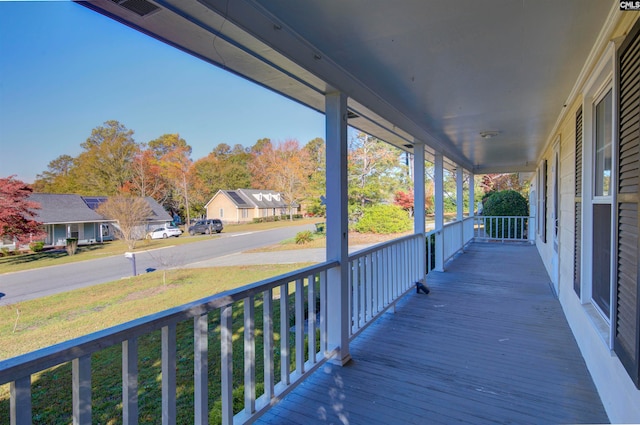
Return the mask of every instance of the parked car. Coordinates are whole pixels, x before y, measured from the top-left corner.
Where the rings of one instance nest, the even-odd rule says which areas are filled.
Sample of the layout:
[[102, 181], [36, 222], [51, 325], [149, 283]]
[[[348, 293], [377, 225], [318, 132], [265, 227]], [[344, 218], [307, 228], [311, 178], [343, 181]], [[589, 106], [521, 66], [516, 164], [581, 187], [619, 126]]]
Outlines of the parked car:
[[173, 226], [166, 226], [164, 227], [159, 227], [147, 233], [147, 239], [165, 239], [173, 236], [178, 237], [182, 234], [182, 230], [177, 227]]
[[197, 220], [194, 224], [190, 226], [188, 230], [190, 235], [201, 234], [209, 234], [212, 232], [220, 233], [223, 229], [223, 223], [218, 219], [207, 219], [205, 220]]

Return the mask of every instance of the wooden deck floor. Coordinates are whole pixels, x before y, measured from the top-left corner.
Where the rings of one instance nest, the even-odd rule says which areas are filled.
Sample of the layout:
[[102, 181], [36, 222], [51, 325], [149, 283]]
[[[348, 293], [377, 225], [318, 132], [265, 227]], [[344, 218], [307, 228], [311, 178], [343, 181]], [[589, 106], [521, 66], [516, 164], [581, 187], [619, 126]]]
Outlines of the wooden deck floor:
[[431, 295], [411, 293], [400, 302], [395, 313], [386, 314], [354, 340], [351, 347], [353, 360], [344, 367], [325, 365], [262, 417], [257, 423], [270, 424], [402, 424], [498, 423], [507, 424], [607, 423], [608, 419], [559, 304], [550, 287], [549, 279], [535, 248], [529, 245], [485, 244], [472, 244], [467, 251], [452, 262], [445, 273], [433, 273], [428, 276]]

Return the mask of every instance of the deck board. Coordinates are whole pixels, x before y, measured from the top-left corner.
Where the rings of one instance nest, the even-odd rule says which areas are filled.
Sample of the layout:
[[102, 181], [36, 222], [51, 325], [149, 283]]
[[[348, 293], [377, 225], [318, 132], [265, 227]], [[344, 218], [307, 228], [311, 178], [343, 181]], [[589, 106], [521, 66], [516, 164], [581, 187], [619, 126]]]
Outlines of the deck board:
[[351, 343], [352, 360], [345, 367], [326, 364], [257, 421], [263, 424], [386, 424], [515, 423], [519, 424], [562, 423], [607, 423], [608, 419], [594, 386], [535, 247], [528, 245], [477, 243], [449, 264], [445, 273], [429, 273], [428, 284], [433, 291], [428, 295], [411, 293], [398, 303], [395, 313], [386, 314], [368, 328]]

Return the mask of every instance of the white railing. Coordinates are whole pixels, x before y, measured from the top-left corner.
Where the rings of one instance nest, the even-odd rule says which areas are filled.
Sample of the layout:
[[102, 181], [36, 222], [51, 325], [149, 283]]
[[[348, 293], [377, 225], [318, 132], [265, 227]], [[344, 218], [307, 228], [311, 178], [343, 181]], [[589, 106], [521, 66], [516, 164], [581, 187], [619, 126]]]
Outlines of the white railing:
[[443, 263], [445, 263], [454, 257], [458, 253], [463, 251], [465, 246], [474, 240], [474, 217], [467, 217], [460, 221], [446, 223], [441, 229], [435, 229], [426, 233], [427, 249], [426, 256], [427, 260], [426, 265], [426, 273], [430, 272], [435, 268], [436, 264], [435, 258], [437, 241], [439, 240], [438, 235], [441, 235], [442, 253]]
[[443, 254], [445, 262], [454, 257], [457, 253], [462, 251], [467, 244], [473, 239], [473, 225], [474, 221], [472, 217], [469, 217], [459, 221], [448, 223], [443, 226]]
[[349, 260], [349, 308], [351, 320], [350, 337], [354, 337], [373, 321], [393, 305], [400, 298], [415, 286], [415, 282], [424, 277], [424, 261], [423, 257], [425, 241], [423, 235], [411, 235], [372, 247], [350, 255]]
[[[39, 414], [32, 409], [32, 379], [35, 383], [39, 373], [62, 364], [71, 363], [71, 417], [62, 421], [83, 424], [92, 423], [92, 356], [111, 347], [121, 345], [122, 388], [118, 396], [122, 401], [121, 415], [123, 424], [137, 424], [139, 411], [138, 393], [152, 387], [162, 396], [158, 411], [164, 424], [175, 424], [177, 420], [177, 390], [187, 386], [177, 377], [176, 369], [183, 366], [185, 358], [193, 356], [193, 372], [188, 372], [193, 388], [193, 422], [199, 424], [207, 423], [210, 411], [209, 398], [212, 371], [219, 369], [211, 363], [210, 357], [218, 358], [220, 374], [213, 377], [220, 383], [221, 416], [223, 424], [251, 422], [333, 355], [336, 347], [329, 347], [327, 341], [327, 300], [328, 271], [340, 265], [336, 260], [320, 264], [222, 293], [104, 330], [0, 362], [0, 385], [10, 383], [10, 424], [32, 424], [32, 418]], [[351, 339], [411, 289], [424, 271], [424, 235], [413, 235], [391, 241], [353, 254], [349, 257], [350, 333]], [[160, 374], [150, 374], [155, 378], [143, 382], [139, 348], [151, 333], [159, 333]], [[243, 409], [239, 412], [233, 412], [233, 390], [243, 385]], [[188, 339], [194, 347], [187, 353], [181, 348]], [[241, 363], [234, 363], [234, 352], [243, 353]], [[263, 353], [256, 353], [256, 339], [263, 344]], [[234, 369], [243, 371], [234, 385]], [[209, 347], [218, 345], [220, 352], [211, 352]]]
[[534, 225], [535, 221], [534, 217], [520, 216], [476, 216], [474, 219], [474, 239], [481, 241], [531, 241], [530, 235], [536, 233], [531, 231], [530, 226]]
[[[92, 407], [91, 382], [91, 356], [104, 349], [118, 344], [122, 344], [122, 419], [124, 424], [138, 423], [138, 339], [155, 331], [161, 331], [161, 360], [162, 414], [163, 423], [176, 423], [176, 369], [178, 342], [176, 328], [184, 322], [193, 321], [193, 353], [194, 411], [195, 423], [207, 423], [209, 415], [208, 397], [209, 377], [208, 349], [212, 336], [220, 339], [220, 358], [222, 414], [223, 423], [246, 422], [269, 408], [274, 399], [283, 395], [326, 360], [329, 350], [326, 339], [327, 271], [339, 264], [334, 261], [303, 269], [187, 304], [85, 336], [0, 362], [0, 385], [10, 383], [11, 425], [31, 424], [33, 416], [31, 390], [32, 376], [49, 368], [68, 362], [72, 362], [72, 421], [78, 424], [90, 424]], [[233, 367], [244, 369], [244, 409], [233, 417]], [[259, 362], [264, 392], [258, 396], [256, 389], [256, 374]], [[244, 350], [243, 364], [233, 364], [234, 350]], [[265, 352], [256, 354], [256, 338], [260, 334]], [[242, 336], [238, 335], [238, 327], [243, 327]], [[257, 329], [257, 322], [261, 322], [261, 328]]]

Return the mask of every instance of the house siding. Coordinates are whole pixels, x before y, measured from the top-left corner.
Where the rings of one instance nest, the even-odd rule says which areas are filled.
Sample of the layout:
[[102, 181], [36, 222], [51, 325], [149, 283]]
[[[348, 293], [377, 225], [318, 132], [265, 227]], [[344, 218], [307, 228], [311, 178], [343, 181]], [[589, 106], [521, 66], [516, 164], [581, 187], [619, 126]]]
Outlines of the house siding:
[[[553, 141], [560, 139], [560, 179], [559, 218], [560, 222], [559, 243], [559, 283], [558, 296], [568, 321], [612, 423], [636, 423], [640, 421], [640, 391], [635, 386], [621, 362], [612, 350], [610, 325], [590, 308], [591, 304], [589, 296], [580, 298], [574, 289], [575, 244], [575, 212], [576, 119], [576, 113], [582, 105], [585, 109], [590, 106], [591, 99], [583, 99], [581, 94], [585, 88], [581, 87], [566, 109], [555, 133], [551, 135], [549, 145], [539, 160], [548, 160], [547, 188], [549, 196], [547, 200], [547, 237], [545, 242], [538, 236], [536, 240], [536, 245], [550, 277], [552, 272], [553, 236], [553, 224], [551, 220], [553, 180], [551, 173], [553, 161]], [[622, 13], [616, 26], [607, 39], [620, 41], [628, 32], [640, 14]], [[590, 222], [583, 222], [583, 273], [591, 275], [590, 264], [591, 246], [584, 241], [592, 231]], [[585, 182], [589, 181], [591, 174], [587, 168], [592, 166], [585, 157], [584, 168]], [[607, 52], [603, 49], [599, 57], [595, 57], [592, 66], [592, 73], [595, 65]], [[583, 150], [590, 149], [592, 141], [584, 137]], [[532, 179], [532, 188], [539, 190], [536, 186], [536, 178]], [[584, 126], [585, 132], [590, 124], [585, 121]], [[611, 174], [615, 174], [615, 163]]]

